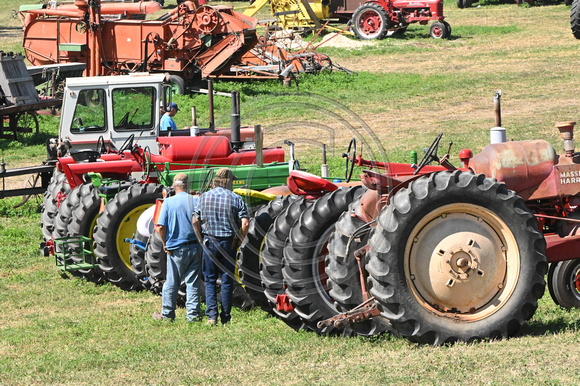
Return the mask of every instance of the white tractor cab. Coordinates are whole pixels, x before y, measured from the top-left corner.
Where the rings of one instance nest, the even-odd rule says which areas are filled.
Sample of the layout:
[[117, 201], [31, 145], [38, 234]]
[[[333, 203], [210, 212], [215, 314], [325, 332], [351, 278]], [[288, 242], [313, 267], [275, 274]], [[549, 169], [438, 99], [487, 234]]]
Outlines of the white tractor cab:
[[[213, 111], [210, 112], [210, 128], [190, 130], [189, 128], [170, 132], [160, 130], [160, 120], [171, 100], [172, 90], [165, 74], [134, 73], [129, 75], [73, 78], [67, 78], [64, 92], [59, 132], [59, 140], [52, 140], [48, 147], [49, 159], [64, 155], [67, 150], [96, 149], [100, 136], [104, 141], [104, 146], [117, 151], [133, 135], [133, 142], [144, 148], [148, 146], [155, 155], [160, 151], [156, 139], [161, 136], [183, 136], [198, 135], [213, 131]], [[253, 136], [245, 139], [244, 147], [253, 147]], [[214, 102], [210, 101], [210, 110]], [[210, 99], [214, 96], [210, 94]]]

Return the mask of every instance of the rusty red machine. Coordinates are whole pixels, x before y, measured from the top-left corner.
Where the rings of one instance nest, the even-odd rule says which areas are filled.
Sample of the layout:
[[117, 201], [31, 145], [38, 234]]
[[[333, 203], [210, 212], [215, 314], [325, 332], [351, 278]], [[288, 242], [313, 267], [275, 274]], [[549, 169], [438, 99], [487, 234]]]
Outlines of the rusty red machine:
[[[490, 144], [474, 157], [470, 150], [462, 150], [459, 155], [463, 165], [458, 169], [449, 162], [449, 151], [440, 158], [437, 153], [442, 134], [435, 139], [420, 162], [415, 164], [385, 163], [370, 161], [356, 155], [356, 142], [351, 143], [347, 159], [347, 172], [355, 165], [372, 168], [363, 172], [362, 181], [369, 190], [353, 203], [336, 225], [337, 229], [357, 229], [348, 237], [331, 237], [326, 265], [329, 294], [344, 312], [319, 322], [319, 328], [364, 325], [363, 332], [391, 330], [415, 342], [432, 344], [514, 336], [533, 315], [546, 286], [544, 277], [548, 272], [548, 288], [555, 302], [565, 308], [580, 307], [580, 240], [579, 231], [580, 153], [574, 151], [573, 136], [574, 122], [561, 122], [556, 124], [564, 143], [564, 154], [558, 155], [550, 143], [544, 140], [518, 141]], [[370, 169], [387, 170], [383, 175]], [[434, 161], [438, 166], [427, 166]]]
[[21, 8], [24, 31], [23, 47], [30, 62], [34, 65], [45, 65], [57, 63], [86, 63], [86, 76], [126, 74], [132, 72], [158, 72], [167, 73], [173, 77], [174, 82], [182, 91], [184, 84], [208, 77], [234, 77], [287, 78], [297, 73], [314, 70], [325, 59], [316, 54], [293, 57], [286, 51], [256, 33], [257, 20], [234, 11], [231, 7], [202, 5], [189, 1], [183, 2], [166, 14], [155, 20], [134, 20], [130, 15], [147, 15], [161, 10], [159, 3], [152, 1], [133, 3], [103, 3], [99, 0], [76, 0], [73, 4], [55, 5], [51, 3]]

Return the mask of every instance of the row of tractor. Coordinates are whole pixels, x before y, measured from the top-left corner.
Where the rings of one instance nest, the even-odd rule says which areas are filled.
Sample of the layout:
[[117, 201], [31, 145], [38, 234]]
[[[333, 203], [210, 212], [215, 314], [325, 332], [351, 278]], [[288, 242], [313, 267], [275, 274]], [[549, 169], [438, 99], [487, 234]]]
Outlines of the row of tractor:
[[[159, 114], [171, 99], [161, 75], [135, 75], [125, 77], [67, 80], [60, 131], [63, 140], [49, 142], [48, 149], [58, 155], [57, 169], [43, 200], [42, 224], [46, 251], [55, 255], [59, 269], [96, 282], [108, 281], [126, 290], [150, 289], [159, 293], [165, 277], [165, 258], [158, 235], [153, 231], [156, 203], [171, 192], [172, 177], [179, 171], [187, 171], [193, 184], [190, 189], [201, 192], [210, 186], [214, 167], [226, 165], [234, 168], [240, 186], [252, 209], [250, 230], [235, 259], [237, 276], [253, 302], [296, 329], [308, 329], [323, 334], [374, 335], [389, 331], [417, 342], [431, 344], [513, 336], [533, 315], [547, 283], [554, 302], [566, 308], [580, 306], [579, 222], [580, 156], [573, 147], [573, 121], [556, 124], [564, 141], [564, 154], [558, 155], [552, 145], [543, 140], [500, 142], [487, 145], [479, 155], [465, 149], [459, 152], [460, 167], [454, 166], [450, 156], [451, 143], [445, 155], [437, 155], [443, 135], [437, 136], [420, 161], [407, 164], [364, 159], [353, 138], [345, 155], [345, 182], [337, 183], [292, 168], [293, 162], [285, 163], [283, 148], [262, 148], [260, 129], [241, 128], [238, 95], [232, 94], [231, 128], [217, 130], [212, 121], [208, 127], [174, 131], [164, 137], [159, 131]], [[360, 181], [350, 181], [355, 166], [364, 168]]]
[[563, 138], [565, 154], [559, 155], [548, 142], [541, 140], [491, 143], [476, 155], [466, 149], [459, 152], [460, 168], [452, 165], [449, 152], [442, 156], [437, 155], [442, 134], [436, 138], [419, 162], [410, 164], [370, 161], [357, 154], [354, 138], [345, 155], [347, 180], [354, 164], [367, 168], [361, 176], [361, 185], [338, 189], [324, 181], [293, 171], [288, 180], [309, 179], [311, 191], [274, 200], [256, 214], [238, 260], [242, 280], [253, 299], [263, 308], [279, 317], [294, 328], [306, 328], [322, 334], [356, 334], [366, 336], [389, 332], [403, 336], [414, 342], [440, 345], [448, 342], [513, 337], [533, 315], [544, 292], [547, 278], [550, 295], [557, 304], [567, 309], [580, 306], [580, 266], [577, 231], [580, 221], [577, 211], [580, 186], [580, 154], [575, 152], [573, 142], [573, 121], [556, 124]]

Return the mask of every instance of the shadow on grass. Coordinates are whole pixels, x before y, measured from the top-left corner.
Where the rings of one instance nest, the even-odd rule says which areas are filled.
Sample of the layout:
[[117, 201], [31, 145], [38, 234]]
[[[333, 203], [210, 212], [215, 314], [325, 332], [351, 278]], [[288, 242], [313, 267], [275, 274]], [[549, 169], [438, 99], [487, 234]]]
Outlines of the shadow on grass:
[[549, 321], [530, 321], [525, 324], [522, 328], [519, 334], [521, 336], [543, 336], [550, 333], [558, 333], [578, 329], [578, 321], [572, 320], [574, 321], [568, 320], [562, 316], [553, 319]]
[[[403, 32], [397, 31], [384, 39], [391, 39], [403, 41], [407, 41], [416, 40], [419, 42], [423, 41], [424, 43], [428, 43], [440, 40], [431, 38], [430, 33], [430, 25], [426, 25], [424, 30], [413, 30], [411, 31], [407, 30]], [[466, 37], [459, 35], [455, 34], [452, 29], [452, 32], [449, 38], [442, 40], [447, 40], [451, 41], [461, 39], [465, 39]], [[467, 38], [471, 38], [469, 35]]]

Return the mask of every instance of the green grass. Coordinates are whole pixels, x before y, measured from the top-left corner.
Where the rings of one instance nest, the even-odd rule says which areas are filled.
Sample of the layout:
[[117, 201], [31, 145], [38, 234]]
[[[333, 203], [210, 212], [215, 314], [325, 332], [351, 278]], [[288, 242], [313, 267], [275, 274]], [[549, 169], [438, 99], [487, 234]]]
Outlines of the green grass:
[[[232, 325], [212, 329], [201, 325], [187, 326], [182, 308], [175, 323], [162, 325], [151, 320], [151, 313], [160, 308], [161, 298], [147, 292], [124, 292], [109, 284], [97, 285], [73, 278], [65, 280], [60, 277], [53, 260], [39, 256], [40, 230], [40, 208], [32, 202], [14, 210], [18, 198], [0, 200], [0, 384], [152, 384], [233, 383], [256, 384], [345, 384], [410, 383], [461, 384], [575, 384], [580, 376], [578, 349], [580, 310], [565, 311], [557, 307], [546, 292], [533, 319], [513, 339], [436, 347], [419, 346], [389, 335], [371, 339], [328, 337], [293, 330], [258, 309], [247, 312], [235, 310]], [[352, 136], [364, 141], [364, 158], [408, 162], [410, 149], [418, 151], [429, 145], [439, 131], [445, 131], [444, 142], [453, 141], [452, 162], [458, 164], [456, 153], [464, 147], [478, 152], [489, 140], [488, 130], [494, 125], [492, 93], [502, 89], [503, 124], [508, 130], [508, 139], [547, 139], [560, 151], [562, 146], [554, 122], [578, 119], [580, 81], [577, 70], [579, 42], [572, 37], [569, 25], [569, 7], [539, 3], [527, 8], [492, 0], [480, 2], [481, 7], [461, 10], [450, 0], [445, 2], [445, 14], [453, 29], [450, 41], [428, 40], [428, 26], [412, 25], [405, 34], [358, 49], [320, 47], [336, 62], [356, 71], [357, 76], [339, 73], [300, 77], [298, 86], [286, 88], [279, 82], [215, 82], [217, 91], [241, 91], [242, 124], [263, 124], [267, 144], [278, 145], [284, 138], [296, 141], [301, 164], [310, 171], [319, 172], [321, 142], [327, 145], [332, 175], [342, 176], [345, 167], [341, 155]], [[45, 140], [58, 134], [58, 117], [41, 117], [41, 136], [20, 142], [0, 138], [0, 155], [10, 168], [43, 160]], [[196, 105], [201, 126], [208, 126], [207, 97], [203, 95], [175, 96], [182, 111], [175, 117], [178, 127], [190, 124], [189, 106]], [[229, 125], [230, 98], [215, 97], [216, 117], [219, 126]], [[18, 32], [19, 22], [10, 18], [10, 10], [30, 1], [14, 0], [0, 10], [2, 25]], [[19, 51], [20, 35], [0, 36], [0, 50]]]

